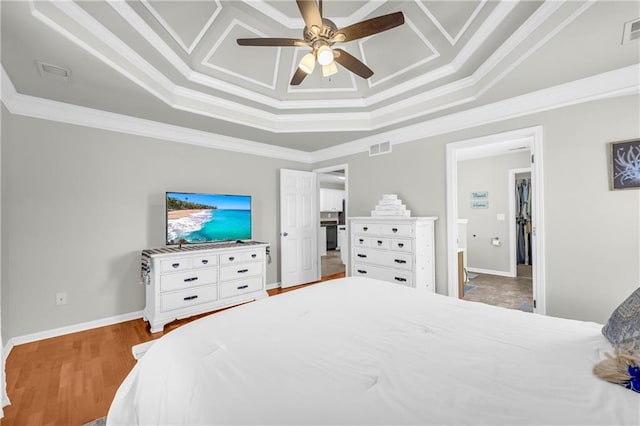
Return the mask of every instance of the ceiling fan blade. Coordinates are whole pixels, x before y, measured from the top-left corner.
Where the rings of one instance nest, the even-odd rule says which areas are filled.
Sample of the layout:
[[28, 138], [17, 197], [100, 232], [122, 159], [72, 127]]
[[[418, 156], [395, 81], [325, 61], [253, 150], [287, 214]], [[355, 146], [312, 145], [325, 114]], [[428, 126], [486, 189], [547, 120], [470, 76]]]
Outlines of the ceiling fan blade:
[[304, 79], [307, 75], [307, 73], [302, 70], [302, 69], [298, 67], [295, 72], [290, 83], [290, 85], [299, 85]]
[[371, 77], [374, 73], [372, 70], [358, 59], [342, 49], [334, 48], [334, 60], [347, 69], [361, 77], [365, 79]]
[[381, 16], [373, 18], [351, 25], [339, 30], [333, 38], [337, 38], [340, 34], [344, 35], [344, 40], [346, 42], [362, 38], [388, 30], [403, 24], [404, 22], [404, 16], [402, 12], [396, 12], [391, 14]]
[[320, 31], [323, 27], [322, 18], [319, 7], [315, 0], [297, 0], [297, 4], [306, 26], [311, 31], [312, 26], [316, 26]]
[[237, 39], [237, 44], [243, 46], [307, 46], [310, 44], [304, 40], [297, 39], [283, 38], [244, 38], [242, 39]]

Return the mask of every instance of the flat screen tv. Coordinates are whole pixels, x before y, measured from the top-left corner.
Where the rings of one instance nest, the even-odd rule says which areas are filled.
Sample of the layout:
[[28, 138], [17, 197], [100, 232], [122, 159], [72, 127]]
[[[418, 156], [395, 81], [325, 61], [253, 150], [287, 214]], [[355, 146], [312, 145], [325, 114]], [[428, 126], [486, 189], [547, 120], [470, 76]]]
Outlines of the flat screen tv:
[[243, 195], [207, 194], [170, 192], [166, 192], [166, 241], [167, 245], [184, 244], [211, 243], [213, 242], [251, 239], [252, 235], [251, 216], [251, 196]]

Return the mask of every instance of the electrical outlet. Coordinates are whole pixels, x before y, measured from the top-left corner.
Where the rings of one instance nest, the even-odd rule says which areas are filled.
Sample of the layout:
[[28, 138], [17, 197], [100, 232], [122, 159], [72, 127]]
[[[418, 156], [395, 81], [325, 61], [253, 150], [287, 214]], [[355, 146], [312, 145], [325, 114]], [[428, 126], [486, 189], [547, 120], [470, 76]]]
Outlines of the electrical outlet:
[[67, 303], [67, 293], [65, 292], [58, 292], [60, 293], [56, 293], [56, 302], [55, 300], [56, 305], [66, 305]]

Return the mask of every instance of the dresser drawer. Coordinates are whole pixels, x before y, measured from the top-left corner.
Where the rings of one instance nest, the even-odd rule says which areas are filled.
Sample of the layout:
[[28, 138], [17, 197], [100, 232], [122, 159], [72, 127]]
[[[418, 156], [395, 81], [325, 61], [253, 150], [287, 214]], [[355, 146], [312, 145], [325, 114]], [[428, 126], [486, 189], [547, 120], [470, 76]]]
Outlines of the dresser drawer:
[[391, 249], [391, 239], [387, 238], [378, 237], [370, 236], [371, 237], [365, 236], [355, 236], [354, 238], [353, 247], [368, 247], [386, 249]]
[[243, 294], [262, 290], [263, 286], [263, 282], [262, 277], [254, 277], [256, 276], [250, 278], [224, 282], [219, 284], [219, 292], [221, 300], [222, 299], [241, 295]]
[[253, 263], [245, 263], [236, 265], [222, 266], [220, 268], [220, 281], [224, 281], [236, 279], [246, 277], [248, 276], [261, 275], [263, 271], [263, 262], [255, 262]]
[[371, 238], [363, 236], [354, 236], [353, 241], [353, 247], [369, 247]]
[[380, 224], [380, 234], [383, 235], [401, 236], [406, 237], [411, 237], [413, 233], [412, 230], [413, 229], [412, 225], [406, 224]]
[[214, 266], [218, 265], [218, 256], [214, 254], [199, 256], [192, 258], [192, 268], [202, 268]]
[[379, 237], [370, 237], [370, 243], [369, 247], [383, 249], [387, 250], [391, 248], [391, 239], [387, 238]]
[[260, 260], [264, 259], [264, 251], [262, 248], [261, 250], [257, 250], [238, 252], [222, 255], [220, 257], [220, 265], [227, 265]]
[[353, 232], [357, 234], [368, 234], [377, 235], [380, 231], [380, 224], [371, 223], [354, 222], [352, 225]]
[[172, 259], [166, 259], [160, 260], [160, 271], [161, 273], [173, 271], [179, 271], [192, 268], [192, 258], [174, 258]]
[[378, 250], [367, 248], [360, 248], [356, 247], [353, 251], [354, 255], [354, 262], [373, 264], [381, 266], [411, 270], [413, 266], [412, 257], [411, 253], [403, 253], [388, 251]]
[[160, 291], [162, 292], [185, 289], [191, 287], [215, 283], [217, 282], [217, 268], [200, 268], [178, 273], [166, 274], [162, 274], [160, 277]]
[[407, 252], [413, 252], [413, 241], [411, 240], [399, 239], [391, 239], [390, 248], [393, 250]]
[[404, 285], [406, 286], [413, 287], [412, 272], [379, 267], [360, 263], [355, 263], [352, 273], [353, 276], [363, 276]]
[[162, 294], [160, 300], [160, 310], [164, 312], [196, 305], [214, 301], [217, 299], [218, 290], [217, 285], [213, 284], [213, 285], [202, 286], [170, 293]]

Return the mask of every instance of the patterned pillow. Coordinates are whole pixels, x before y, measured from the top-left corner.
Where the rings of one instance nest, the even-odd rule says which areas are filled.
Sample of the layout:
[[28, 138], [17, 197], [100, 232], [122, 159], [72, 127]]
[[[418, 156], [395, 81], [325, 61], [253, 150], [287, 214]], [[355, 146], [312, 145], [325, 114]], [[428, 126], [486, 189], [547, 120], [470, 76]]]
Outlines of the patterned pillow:
[[603, 335], [615, 346], [619, 346], [622, 344], [637, 344], [640, 340], [640, 288], [638, 288], [623, 302], [615, 310], [602, 330]]

